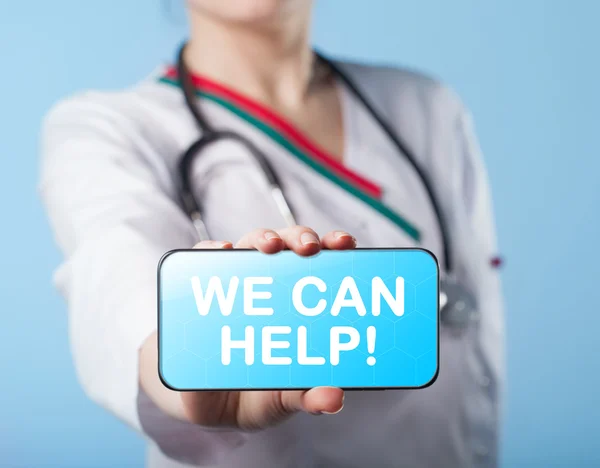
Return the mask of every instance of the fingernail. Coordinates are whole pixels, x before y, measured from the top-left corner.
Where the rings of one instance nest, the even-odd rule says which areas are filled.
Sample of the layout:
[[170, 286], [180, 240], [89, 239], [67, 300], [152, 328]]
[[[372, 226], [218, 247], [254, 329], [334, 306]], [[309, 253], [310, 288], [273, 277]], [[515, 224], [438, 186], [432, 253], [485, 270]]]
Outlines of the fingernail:
[[279, 237], [275, 232], [269, 231], [264, 234], [264, 238], [268, 241], [279, 238]]
[[306, 232], [301, 235], [300, 239], [302, 244], [304, 245], [313, 244], [319, 244], [319, 240], [312, 233]]
[[335, 415], [341, 412], [344, 406], [343, 403], [342, 405], [338, 410], [334, 412], [330, 412], [324, 411], [321, 413], [328, 415]]
[[225, 247], [232, 244], [231, 242], [227, 241], [219, 241], [215, 242], [216, 246], [221, 247]]
[[334, 238], [337, 239], [339, 239], [345, 237], [349, 238], [353, 238], [349, 233], [342, 231], [336, 231], [334, 234]]
[[355, 237], [348, 233], [341, 231], [339, 231], [334, 234], [334, 238], [337, 240], [344, 238], [350, 238], [355, 245], [357, 244], [357, 241]]
[[[341, 406], [337, 411], [333, 412], [322, 411], [322, 414], [330, 415], [334, 415], [340, 413], [344, 407], [345, 393], [342, 395], [342, 399]], [[338, 388], [336, 387], [328, 387], [331, 388]]]

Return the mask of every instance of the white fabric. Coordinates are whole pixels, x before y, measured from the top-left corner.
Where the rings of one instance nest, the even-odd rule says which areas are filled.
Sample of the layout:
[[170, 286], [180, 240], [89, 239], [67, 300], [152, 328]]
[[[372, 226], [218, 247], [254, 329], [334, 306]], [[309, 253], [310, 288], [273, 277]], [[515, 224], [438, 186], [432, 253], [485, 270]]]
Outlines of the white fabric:
[[[177, 158], [199, 134], [177, 88], [157, 81], [157, 73], [130, 89], [117, 92], [87, 92], [57, 103], [44, 121], [40, 190], [64, 259], [56, 273], [55, 282], [68, 303], [72, 349], [79, 380], [90, 398], [150, 438], [149, 467], [224, 467], [440, 467], [496, 466], [498, 420], [504, 371], [502, 302], [497, 272], [490, 267], [490, 258], [497, 253], [488, 181], [468, 113], [453, 92], [433, 80], [413, 72], [341, 63], [409, 146], [434, 185], [450, 230], [456, 273], [477, 297], [483, 320], [459, 338], [442, 329], [440, 375], [434, 386], [418, 391], [352, 392], [347, 394], [344, 411], [334, 416], [297, 416], [275, 428], [249, 435], [234, 431], [211, 431], [167, 418], [138, 388], [138, 348], [156, 326], [156, 266], [164, 251], [190, 247], [197, 241], [192, 224], [177, 205]], [[342, 228], [354, 234], [362, 247], [413, 246], [412, 239], [380, 214], [304, 164], [256, 128], [215, 103], [203, 102], [204, 109], [214, 126], [233, 129], [249, 138], [268, 155], [282, 181], [288, 198], [298, 212], [298, 221], [321, 233]], [[258, 227], [282, 227], [284, 223], [248, 153], [233, 143], [212, 146], [193, 167], [196, 195], [204, 201], [208, 226], [214, 239], [237, 240], [243, 233]], [[423, 245], [443, 259], [437, 222], [419, 177], [353, 95], [341, 85], [346, 135], [345, 164], [384, 187], [384, 201], [417, 226], [423, 234]]]

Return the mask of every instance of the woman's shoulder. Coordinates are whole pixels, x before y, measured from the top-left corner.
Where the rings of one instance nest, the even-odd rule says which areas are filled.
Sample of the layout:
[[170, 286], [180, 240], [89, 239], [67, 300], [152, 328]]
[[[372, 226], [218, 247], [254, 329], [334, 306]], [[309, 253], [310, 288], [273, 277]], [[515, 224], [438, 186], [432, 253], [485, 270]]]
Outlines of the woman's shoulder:
[[462, 110], [463, 104], [459, 96], [454, 89], [437, 76], [414, 68], [378, 63], [369, 63], [345, 60], [335, 61], [337, 66], [345, 72], [361, 90], [371, 97], [375, 102], [380, 101], [381, 105], [386, 106], [400, 104], [405, 108], [412, 103], [420, 109], [426, 108], [446, 112], [456, 112]]
[[[472, 147], [476, 146], [469, 110], [453, 88], [434, 76], [413, 69], [383, 65], [364, 64], [349, 62], [340, 62], [338, 66], [345, 71], [348, 77], [365, 96], [396, 133], [402, 136], [405, 143], [412, 149], [415, 156], [423, 166], [435, 171], [445, 167], [459, 167], [452, 158], [462, 158], [460, 150], [449, 151], [449, 148], [459, 148], [468, 138]], [[474, 150], [469, 157], [474, 158], [480, 157]], [[440, 180], [447, 180], [443, 174], [440, 174]], [[462, 161], [458, 165], [474, 163]]]
[[117, 89], [87, 89], [76, 91], [56, 101], [45, 114], [42, 121], [42, 133], [44, 137], [50, 137], [55, 134], [68, 135], [70, 130], [72, 135], [76, 131], [80, 134], [93, 135], [123, 139], [132, 139], [153, 134], [157, 129], [168, 127], [167, 123], [177, 114], [181, 103], [181, 98], [171, 87], [161, 84], [160, 79], [163, 73], [163, 66], [129, 86]]
[[75, 91], [55, 102], [45, 114], [44, 121], [52, 121], [56, 119], [74, 119], [80, 122], [87, 117], [102, 117], [108, 120], [140, 120], [156, 114], [162, 114], [166, 111], [181, 104], [181, 98], [174, 90], [172, 86], [166, 86], [160, 80], [165, 74], [166, 66], [161, 66], [153, 70], [131, 85], [113, 89], [86, 89]]

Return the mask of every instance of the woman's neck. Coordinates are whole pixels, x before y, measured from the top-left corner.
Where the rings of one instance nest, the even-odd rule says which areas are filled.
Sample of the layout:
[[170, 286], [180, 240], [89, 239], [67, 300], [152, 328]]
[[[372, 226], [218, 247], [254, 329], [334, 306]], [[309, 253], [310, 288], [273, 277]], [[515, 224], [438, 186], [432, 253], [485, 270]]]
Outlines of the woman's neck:
[[255, 26], [227, 23], [200, 13], [191, 13], [190, 20], [192, 32], [185, 53], [185, 60], [192, 72], [208, 77], [266, 104], [291, 109], [301, 105], [313, 85], [314, 55], [310, 47], [309, 36], [310, 11], [303, 16], [297, 13], [277, 24]]

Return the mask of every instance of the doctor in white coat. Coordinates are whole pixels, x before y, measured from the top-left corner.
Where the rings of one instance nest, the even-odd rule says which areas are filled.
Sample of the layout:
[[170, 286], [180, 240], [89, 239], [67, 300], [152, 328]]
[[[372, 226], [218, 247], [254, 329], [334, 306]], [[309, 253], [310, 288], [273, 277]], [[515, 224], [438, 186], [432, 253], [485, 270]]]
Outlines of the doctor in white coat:
[[[311, 255], [324, 248], [425, 246], [442, 260], [453, 257], [453, 275], [475, 300], [476, 317], [459, 330], [442, 325], [440, 374], [434, 386], [418, 391], [351, 392], [319, 387], [305, 392], [213, 392], [180, 394], [164, 388], [157, 375], [156, 312], [156, 271], [158, 260], [168, 249], [193, 247], [199, 240], [194, 224], [181, 204], [180, 157], [205, 129], [199, 128], [182, 94], [181, 68], [166, 63], [140, 82], [121, 91], [79, 93], [58, 103], [45, 118], [40, 189], [63, 259], [54, 280], [68, 303], [72, 349], [79, 381], [91, 399], [149, 438], [149, 467], [345, 467], [493, 467], [497, 464], [498, 432], [503, 373], [503, 321], [493, 216], [487, 178], [468, 112], [453, 92], [433, 79], [413, 71], [318, 59], [309, 43], [310, 0], [189, 0], [190, 37], [182, 56], [196, 105], [213, 129], [232, 131], [251, 142], [271, 163], [300, 226], [282, 228], [286, 223], [247, 147], [229, 139], [207, 147], [188, 169], [194, 198], [202, 202], [204, 221], [212, 241], [203, 240], [202, 247], [223, 248], [245, 247], [273, 253], [289, 247], [300, 255]], [[348, 83], [359, 88], [385, 123], [378, 121]], [[385, 131], [385, 125], [404, 140], [406, 156]]]

